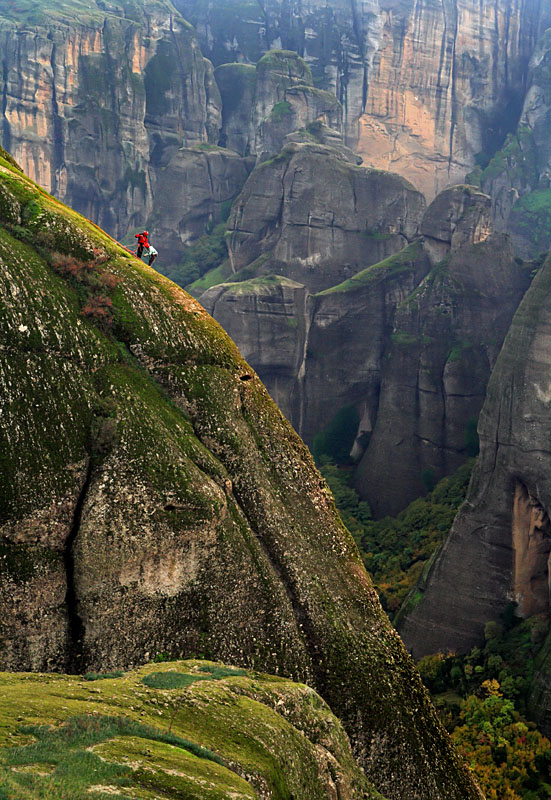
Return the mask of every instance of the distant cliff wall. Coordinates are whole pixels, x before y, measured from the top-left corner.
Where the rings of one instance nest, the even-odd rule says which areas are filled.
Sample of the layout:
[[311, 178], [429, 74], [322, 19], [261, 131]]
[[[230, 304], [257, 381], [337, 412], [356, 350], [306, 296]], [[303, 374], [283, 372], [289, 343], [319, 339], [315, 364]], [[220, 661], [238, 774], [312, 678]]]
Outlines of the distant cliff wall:
[[478, 160], [486, 161], [501, 144], [507, 132], [515, 129], [522, 106], [527, 84], [528, 64], [540, 29], [548, 17], [548, 0], [492, 0], [483, 4], [472, 0], [446, 0], [440, 4], [427, 0], [336, 0], [329, 5], [321, 0], [269, 0], [257, 6], [240, 0], [217, 1], [176, 0], [177, 8], [195, 25], [204, 53], [217, 64], [234, 61], [255, 61], [270, 47], [294, 48], [311, 66], [316, 86], [333, 91], [343, 105], [348, 146], [358, 150], [368, 165], [395, 171], [412, 181], [430, 199], [448, 184], [459, 183]]
[[220, 98], [211, 66], [203, 57], [191, 27], [167, 4], [155, 4], [139, 21], [105, 13], [84, 19], [41, 20], [41, 24], [21, 28], [9, 20], [4, 20], [0, 29], [3, 64], [1, 87], [3, 101], [2, 142], [32, 178], [43, 187], [116, 235], [121, 235], [129, 226], [143, 224], [153, 208], [155, 185], [158, 175], [178, 148], [217, 140], [221, 114]]
[[499, 619], [508, 602], [516, 602], [518, 615], [525, 616], [550, 612], [549, 578], [551, 545], [549, 516], [551, 511], [550, 454], [549, 448], [551, 388], [551, 366], [549, 297], [551, 293], [551, 262], [549, 258], [535, 278], [516, 313], [491, 377], [479, 424], [481, 451], [465, 504], [460, 511], [430, 577], [424, 598], [402, 624], [401, 632], [408, 647], [418, 656], [428, 652], [465, 651], [483, 639], [485, 622]]

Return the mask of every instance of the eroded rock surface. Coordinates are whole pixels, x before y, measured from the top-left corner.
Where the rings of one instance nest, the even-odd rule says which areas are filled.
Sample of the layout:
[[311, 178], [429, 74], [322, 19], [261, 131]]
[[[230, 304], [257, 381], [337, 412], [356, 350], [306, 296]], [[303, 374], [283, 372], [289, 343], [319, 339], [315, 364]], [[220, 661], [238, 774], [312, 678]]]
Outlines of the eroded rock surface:
[[[443, 191], [428, 208], [418, 229], [424, 234], [399, 252], [322, 291], [314, 291], [319, 282], [343, 278], [342, 263], [361, 264], [357, 242], [372, 242], [377, 247], [393, 244], [380, 217], [373, 232], [361, 237], [351, 230], [347, 240], [336, 236], [330, 221], [315, 231], [327, 265], [311, 263], [308, 272], [300, 262], [290, 271], [291, 261], [273, 259], [284, 235], [294, 246], [311, 242], [309, 228], [273, 221], [271, 229], [259, 219], [258, 186], [277, 186], [277, 180], [254, 181], [254, 172], [245, 189], [253, 184], [240, 223], [236, 261], [246, 252], [251, 260], [247, 269], [201, 295], [201, 302], [222, 323], [261, 376], [275, 400], [308, 444], [344, 407], [356, 407], [360, 420], [352, 456], [359, 464], [356, 486], [378, 516], [399, 511], [427, 488], [426, 484], [453, 472], [469, 456], [468, 431], [475, 428], [489, 376], [511, 320], [526, 287], [529, 271], [515, 260], [511, 242], [504, 234], [491, 234], [491, 199], [472, 186], [459, 186]], [[285, 169], [288, 176], [310, 156], [313, 165], [306, 174], [319, 173], [320, 149], [308, 148], [293, 154], [289, 165], [262, 166], [261, 173]], [[263, 230], [269, 250], [263, 255], [248, 240], [248, 230]], [[357, 219], [371, 212], [363, 194], [354, 190]], [[296, 191], [296, 204], [290, 203], [287, 218], [300, 220], [305, 205]], [[371, 172], [353, 167], [353, 175], [364, 173], [366, 183]], [[325, 169], [342, 170], [334, 155], [336, 167], [326, 160]], [[377, 187], [385, 180], [384, 174], [376, 173]], [[352, 245], [343, 257], [343, 243]], [[333, 193], [327, 193], [325, 202], [332, 203]], [[281, 269], [282, 276], [268, 274]]]
[[223, 118], [220, 139], [224, 145], [244, 155], [254, 153], [260, 161], [276, 156], [284, 145], [286, 136], [315, 122], [319, 122], [342, 134], [342, 107], [334, 94], [314, 87], [311, 71], [306, 63], [294, 51], [272, 50], [265, 54], [258, 62], [254, 70], [248, 65], [237, 63], [223, 64], [216, 69], [215, 76], [221, 92], [223, 107]]
[[358, 149], [369, 166], [395, 171], [412, 181], [430, 199], [448, 185], [461, 182], [478, 160], [490, 157], [508, 132], [514, 130], [525, 95], [529, 62], [540, 30], [544, 27], [549, 15], [548, 3], [498, 0], [481, 5], [473, 0], [440, 3], [369, 0], [365, 2], [337, 0], [329, 6], [320, 0], [282, 4], [271, 0], [256, 8], [239, 0], [221, 3], [177, 0], [178, 9], [195, 25], [205, 54], [217, 64], [236, 61], [256, 62], [261, 54], [275, 46], [296, 50], [311, 66], [318, 87], [332, 91], [343, 105], [347, 145]]
[[484, 171], [478, 176], [482, 186], [492, 196], [495, 221], [498, 229], [509, 231], [513, 237], [517, 251], [526, 258], [548, 250], [551, 242], [551, 219], [549, 215], [549, 207], [551, 200], [550, 182], [551, 170], [551, 146], [548, 133], [551, 116], [551, 29], [547, 29], [538, 43], [530, 63], [529, 86], [525, 98], [518, 128], [507, 139], [504, 146], [495, 156]]
[[217, 141], [221, 118], [221, 103], [211, 64], [204, 59], [193, 31], [169, 3], [160, 2], [147, 7], [138, 5], [129, 19], [121, 9], [111, 15], [93, 4], [85, 16], [71, 9], [51, 12], [46, 4], [34, 27], [19, 27], [6, 10], [0, 33], [1, 48], [4, 54], [2, 143], [40, 185], [117, 236], [124, 234], [129, 226], [143, 225], [153, 210], [156, 194], [154, 184], [170, 155], [180, 147]]
[[233, 208], [229, 221], [228, 249], [233, 273], [247, 267], [252, 274], [281, 274], [303, 284], [312, 292], [328, 288], [368, 266], [398, 251], [418, 234], [420, 220], [425, 208], [424, 198], [412, 185], [398, 176], [357, 166], [355, 155], [343, 148], [339, 150], [322, 144], [290, 142], [276, 158], [258, 166], [251, 175]]

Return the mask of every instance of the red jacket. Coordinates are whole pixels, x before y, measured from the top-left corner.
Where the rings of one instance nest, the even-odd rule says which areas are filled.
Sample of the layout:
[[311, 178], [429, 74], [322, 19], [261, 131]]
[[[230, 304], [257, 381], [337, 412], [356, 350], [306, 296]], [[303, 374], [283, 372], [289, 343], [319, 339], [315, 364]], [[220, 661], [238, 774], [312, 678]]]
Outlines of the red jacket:
[[138, 239], [138, 244], [142, 245], [145, 247], [149, 247], [149, 244], [147, 236], [142, 233], [139, 234], [134, 235], [136, 236], [134, 237]]

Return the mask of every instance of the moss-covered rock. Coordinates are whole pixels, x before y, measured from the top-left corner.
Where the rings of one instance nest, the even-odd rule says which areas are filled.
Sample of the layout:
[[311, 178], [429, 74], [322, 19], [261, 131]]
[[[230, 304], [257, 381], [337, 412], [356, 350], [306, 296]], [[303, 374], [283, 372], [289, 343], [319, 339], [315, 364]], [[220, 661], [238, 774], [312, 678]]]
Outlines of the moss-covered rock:
[[39, 796], [47, 800], [72, 800], [75, 796], [103, 797], [105, 792], [121, 797], [151, 798], [157, 795], [198, 800], [249, 799], [263, 797], [303, 800], [344, 797], [350, 800], [382, 800], [382, 796], [370, 785], [356, 763], [343, 727], [321, 698], [309, 687], [276, 677], [197, 661], [152, 664], [120, 677], [97, 675], [93, 685], [73, 676], [0, 674], [0, 791], [14, 800]]
[[[0, 164], [0, 181], [29, 218], [55, 220], [56, 230], [63, 231], [65, 257], [52, 253], [40, 227], [2, 219], [0, 290], [2, 336], [0, 354], [0, 482], [2, 498], [0, 532], [12, 564], [25, 545], [24, 559], [32, 558], [32, 548], [42, 548], [35, 570], [24, 563], [0, 587], [0, 660], [5, 669], [124, 669], [158, 653], [208, 656], [301, 679], [316, 687], [342, 720], [367, 775], [388, 798], [464, 799], [480, 797], [440, 726], [409, 657], [381, 609], [353, 541], [340, 522], [327, 487], [314, 468], [309, 453], [268, 396], [262, 384], [221, 329], [190, 296], [121, 249], [100, 230], [41, 191], [16, 170]], [[81, 248], [90, 241], [92, 252], [86, 261]]]

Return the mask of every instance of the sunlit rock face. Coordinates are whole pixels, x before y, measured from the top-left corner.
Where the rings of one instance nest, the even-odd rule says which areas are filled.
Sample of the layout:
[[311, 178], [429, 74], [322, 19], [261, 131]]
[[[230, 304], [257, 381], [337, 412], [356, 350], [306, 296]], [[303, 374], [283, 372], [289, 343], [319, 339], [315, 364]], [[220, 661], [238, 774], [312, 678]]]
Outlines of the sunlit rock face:
[[473, 0], [451, 0], [442, 4], [424, 0], [337, 0], [329, 5], [319, 0], [283, 4], [274, 0], [252, 9], [240, 0], [231, 0], [224, 4], [194, 0], [177, 0], [178, 9], [195, 25], [205, 54], [217, 64], [235, 61], [254, 62], [271, 47], [295, 48], [311, 67], [318, 87], [332, 91], [343, 105], [347, 144], [361, 152], [366, 164], [400, 173], [413, 182], [430, 199], [445, 186], [462, 181], [478, 157], [483, 162], [500, 146], [506, 133], [516, 127], [526, 89], [528, 66], [540, 27], [546, 23], [547, 3], [534, 0], [495, 0], [482, 4]]
[[137, 20], [105, 13], [93, 6], [88, 17], [50, 18], [43, 14], [31, 29], [22, 29], [9, 19], [1, 21], [0, 42], [4, 56], [2, 142], [27, 172], [39, 184], [117, 236], [123, 234], [129, 226], [141, 225], [151, 214], [163, 180], [163, 171], [181, 146], [192, 147], [217, 140], [221, 117], [221, 103], [211, 64], [204, 59], [192, 28], [168, 4], [158, 3], [149, 10], [143, 8]]

